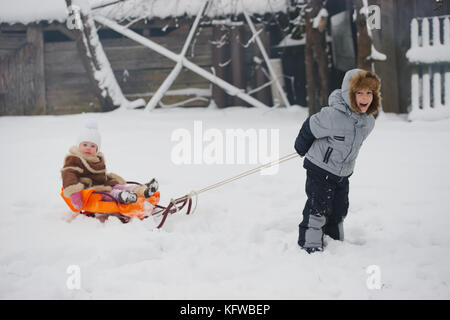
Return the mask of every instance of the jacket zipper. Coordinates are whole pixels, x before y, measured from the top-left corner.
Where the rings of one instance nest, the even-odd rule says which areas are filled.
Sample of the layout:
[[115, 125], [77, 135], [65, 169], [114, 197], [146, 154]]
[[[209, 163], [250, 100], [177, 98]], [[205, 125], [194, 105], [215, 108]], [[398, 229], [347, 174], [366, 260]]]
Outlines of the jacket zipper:
[[348, 154], [345, 158], [342, 165], [340, 172], [342, 174], [343, 169], [346, 161], [352, 152], [354, 143], [356, 138], [356, 126], [354, 126], [354, 133], [353, 140], [351, 146], [350, 152]]
[[325, 154], [323, 161], [324, 163], [328, 163], [330, 157], [333, 150], [333, 148], [332, 147], [328, 147], [328, 148]]

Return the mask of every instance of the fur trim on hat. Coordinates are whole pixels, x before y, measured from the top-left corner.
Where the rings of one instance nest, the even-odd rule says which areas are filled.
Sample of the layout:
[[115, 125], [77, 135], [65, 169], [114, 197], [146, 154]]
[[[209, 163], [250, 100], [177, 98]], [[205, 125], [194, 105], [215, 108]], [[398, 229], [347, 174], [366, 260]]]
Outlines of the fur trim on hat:
[[370, 89], [373, 94], [373, 100], [366, 113], [369, 115], [376, 114], [380, 106], [381, 98], [380, 88], [381, 86], [381, 82], [379, 78], [375, 73], [368, 71], [364, 71], [357, 74], [350, 79], [349, 92], [351, 107], [356, 114], [360, 114], [361, 112], [356, 102], [356, 92], [362, 89]]

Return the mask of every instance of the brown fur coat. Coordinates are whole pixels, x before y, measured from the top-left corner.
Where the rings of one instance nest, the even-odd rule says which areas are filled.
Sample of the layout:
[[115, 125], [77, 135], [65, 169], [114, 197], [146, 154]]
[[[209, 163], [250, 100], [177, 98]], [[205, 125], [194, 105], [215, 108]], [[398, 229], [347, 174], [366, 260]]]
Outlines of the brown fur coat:
[[69, 149], [70, 153], [65, 157], [64, 166], [61, 172], [64, 194], [67, 197], [86, 188], [107, 192], [112, 190], [112, 186], [119, 184], [125, 184], [126, 182], [123, 178], [113, 173], [107, 173], [103, 154], [99, 151], [96, 156], [86, 156], [81, 153], [78, 147], [74, 146]]

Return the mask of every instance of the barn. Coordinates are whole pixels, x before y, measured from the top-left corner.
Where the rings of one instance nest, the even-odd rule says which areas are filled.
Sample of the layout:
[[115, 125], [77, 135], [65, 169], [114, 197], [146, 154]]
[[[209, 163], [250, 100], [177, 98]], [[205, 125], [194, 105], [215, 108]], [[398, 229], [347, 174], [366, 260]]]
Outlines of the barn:
[[[349, 23], [350, 51], [339, 47], [337, 28], [333, 23], [337, 14], [346, 12], [349, 17], [363, 0], [314, 1], [276, 0], [213, 0], [201, 18], [198, 27], [186, 53], [186, 58], [198, 66], [233, 85], [269, 107], [281, 104], [262, 53], [255, 40], [256, 36], [261, 40], [291, 105], [307, 106], [313, 94], [308, 92], [308, 48], [307, 33], [294, 17], [309, 4], [326, 10], [326, 26], [323, 34], [328, 83], [325, 94], [338, 87], [347, 67], [357, 67], [359, 55], [364, 51], [359, 38], [360, 31], [357, 20]], [[42, 1], [16, 0], [0, 11], [0, 115], [68, 114], [72, 113], [108, 111], [117, 108], [117, 104], [105, 101], [104, 92], [86, 60], [86, 48], [80, 46], [79, 34], [70, 25], [70, 1], [48, 0]], [[445, 20], [450, 11], [450, 3], [437, 1], [374, 0], [367, 3], [380, 9], [380, 28], [371, 30], [371, 45], [387, 59], [373, 59], [373, 68], [384, 79], [389, 79], [389, 85], [382, 86], [384, 112], [407, 113], [411, 107], [411, 79], [418, 69], [405, 55], [411, 46], [410, 24], [414, 17], [438, 17]], [[73, 0], [74, 4], [89, 6], [89, 13], [100, 15], [119, 24], [175, 53], [181, 52], [203, 1], [151, 0]], [[135, 103], [134, 107], [145, 107], [174, 69], [176, 62], [96, 21], [95, 29], [113, 74], [114, 80], [126, 100]], [[214, 104], [221, 107], [250, 104], [187, 68], [182, 69], [157, 103], [158, 107], [177, 106], [204, 107]], [[242, 13], [249, 13], [258, 31], [254, 34]], [[438, 65], [442, 75], [448, 72], [447, 61]], [[351, 62], [342, 64], [343, 57]], [[318, 86], [323, 85], [323, 80], [318, 79]]]

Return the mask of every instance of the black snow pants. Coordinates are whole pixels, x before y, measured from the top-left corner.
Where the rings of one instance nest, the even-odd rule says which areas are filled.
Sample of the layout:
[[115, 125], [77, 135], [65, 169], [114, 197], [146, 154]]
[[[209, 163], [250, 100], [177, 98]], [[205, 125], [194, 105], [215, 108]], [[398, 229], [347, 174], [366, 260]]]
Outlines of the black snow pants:
[[308, 198], [303, 211], [303, 219], [299, 226], [299, 235], [298, 244], [304, 248], [323, 248], [323, 236], [327, 235], [336, 240], [344, 240], [343, 221], [347, 214], [349, 205], [348, 197], [349, 189], [349, 177], [339, 177], [319, 168], [321, 170], [313, 170], [307, 169], [306, 192]]

